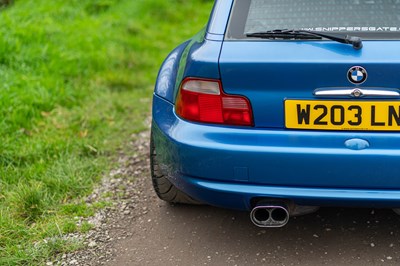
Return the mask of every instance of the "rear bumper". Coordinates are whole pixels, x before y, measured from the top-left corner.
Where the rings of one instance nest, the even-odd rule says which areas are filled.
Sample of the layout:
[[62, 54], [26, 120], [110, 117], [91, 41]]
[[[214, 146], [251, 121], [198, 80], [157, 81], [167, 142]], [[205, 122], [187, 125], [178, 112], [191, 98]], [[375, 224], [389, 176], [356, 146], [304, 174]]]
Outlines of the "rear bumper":
[[[180, 189], [195, 198], [211, 205], [236, 209], [249, 210], [251, 198], [266, 197], [291, 199], [299, 205], [332, 206], [400, 207], [400, 134], [396, 133], [330, 132], [275, 130], [271, 129], [241, 128], [201, 125], [184, 121], [178, 118], [174, 113], [172, 104], [154, 95], [153, 112], [153, 123], [152, 127], [159, 160], [173, 183]], [[369, 141], [370, 147], [363, 150], [351, 150], [343, 144], [354, 137]]]
[[400, 208], [400, 190], [344, 189], [322, 188], [305, 188], [281, 186], [269, 186], [261, 185], [218, 182], [196, 178], [185, 176], [181, 176], [180, 188], [193, 197], [203, 202], [219, 207], [242, 210], [250, 210], [255, 206], [251, 206], [251, 200], [255, 198], [289, 199], [298, 205], [311, 206], [332, 206], [380, 208]]

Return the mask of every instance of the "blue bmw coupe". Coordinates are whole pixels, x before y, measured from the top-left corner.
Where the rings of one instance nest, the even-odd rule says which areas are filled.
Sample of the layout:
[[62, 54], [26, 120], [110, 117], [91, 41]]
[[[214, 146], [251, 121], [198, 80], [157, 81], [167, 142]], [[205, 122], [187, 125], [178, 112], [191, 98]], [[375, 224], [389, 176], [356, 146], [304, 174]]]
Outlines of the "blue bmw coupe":
[[165, 60], [158, 75], [153, 98], [153, 118], [151, 134], [151, 173], [155, 191], [162, 200], [174, 203], [206, 204], [226, 208], [249, 211], [252, 223], [261, 227], [280, 227], [285, 225], [291, 216], [310, 213], [317, 210], [319, 206], [338, 206], [391, 208], [400, 214], [400, 162], [400, 2], [396, 0], [330, 0], [216, 0], [207, 26], [191, 39], [178, 46]]

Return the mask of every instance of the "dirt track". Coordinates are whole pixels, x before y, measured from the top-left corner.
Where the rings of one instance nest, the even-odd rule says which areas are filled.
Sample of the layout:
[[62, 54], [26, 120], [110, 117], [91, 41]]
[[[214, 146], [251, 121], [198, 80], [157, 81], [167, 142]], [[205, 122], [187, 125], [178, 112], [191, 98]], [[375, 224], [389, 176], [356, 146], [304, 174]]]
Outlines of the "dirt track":
[[350, 209], [324, 208], [314, 214], [291, 219], [286, 227], [279, 229], [259, 229], [250, 222], [248, 213], [226, 210], [205, 206], [172, 206], [159, 200], [152, 190], [149, 175], [143, 175], [138, 182], [144, 200], [138, 203], [136, 209], [140, 212], [125, 228], [131, 236], [113, 244], [115, 256], [109, 265], [268, 265], [398, 265], [400, 261], [400, 218], [390, 210]]

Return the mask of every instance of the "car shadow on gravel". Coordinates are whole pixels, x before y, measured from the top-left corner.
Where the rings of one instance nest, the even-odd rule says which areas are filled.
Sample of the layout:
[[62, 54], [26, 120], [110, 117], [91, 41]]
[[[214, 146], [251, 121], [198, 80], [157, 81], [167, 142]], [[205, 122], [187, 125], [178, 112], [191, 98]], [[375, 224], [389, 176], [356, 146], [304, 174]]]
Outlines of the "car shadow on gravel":
[[[238, 256], [252, 255], [255, 263], [260, 262], [273, 262], [277, 264], [291, 264], [296, 263], [318, 264], [353, 263], [359, 261], [361, 265], [365, 262], [378, 263], [388, 262], [396, 265], [399, 261], [399, 253], [400, 217], [391, 210], [383, 209], [322, 208], [317, 213], [296, 217], [292, 217], [287, 225], [282, 228], [258, 228], [251, 223], [248, 213], [220, 209], [207, 206], [194, 206], [180, 205], [172, 206], [165, 204], [161, 209], [169, 220], [162, 224], [165, 230], [175, 230], [178, 226], [181, 231], [180, 237], [189, 243], [198, 241], [207, 246], [209, 250], [214, 250], [219, 254]], [[185, 227], [188, 232], [181, 233]]]

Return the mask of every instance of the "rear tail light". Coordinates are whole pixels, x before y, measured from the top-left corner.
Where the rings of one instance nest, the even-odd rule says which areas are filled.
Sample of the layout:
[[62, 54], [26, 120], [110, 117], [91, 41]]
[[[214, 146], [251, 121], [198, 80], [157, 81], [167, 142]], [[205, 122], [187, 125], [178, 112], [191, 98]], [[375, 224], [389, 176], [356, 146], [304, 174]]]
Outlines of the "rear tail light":
[[213, 123], [230, 125], [251, 126], [253, 125], [252, 111], [249, 100], [243, 96], [229, 95], [225, 94], [222, 89], [221, 82], [218, 80], [214, 80], [187, 78], [182, 82], [176, 102], [176, 113], [181, 117], [187, 120], [192, 121], [208, 123]]

